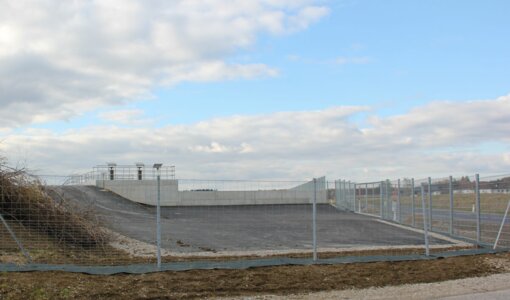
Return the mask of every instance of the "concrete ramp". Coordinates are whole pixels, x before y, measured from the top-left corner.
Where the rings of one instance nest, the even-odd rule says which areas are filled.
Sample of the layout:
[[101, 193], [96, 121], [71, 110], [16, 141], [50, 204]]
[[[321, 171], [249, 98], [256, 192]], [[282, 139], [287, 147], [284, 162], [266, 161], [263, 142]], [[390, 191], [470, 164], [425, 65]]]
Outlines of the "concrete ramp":
[[[162, 245], [164, 249], [177, 253], [220, 252], [228, 251], [239, 252], [311, 250], [312, 241], [312, 208], [311, 204], [291, 205], [254, 205], [163, 207], [161, 211]], [[317, 208], [317, 234], [319, 248], [342, 249], [355, 249], [361, 247], [413, 246], [418, 247], [423, 245], [423, 234], [404, 228], [382, 223], [375, 218], [336, 210], [332, 205], [320, 204]], [[93, 186], [66, 186], [54, 188], [80, 207], [92, 209], [104, 226], [125, 236], [154, 245], [156, 236], [156, 227], [155, 208], [130, 201], [115, 194]], [[431, 237], [431, 245], [447, 245], [450, 241]]]
[[[325, 176], [318, 179], [314, 188], [314, 181], [302, 183], [268, 182], [270, 184], [280, 185], [280, 187], [268, 187], [254, 186], [250, 189], [239, 188], [237, 182], [219, 181], [222, 185], [221, 189], [208, 187], [214, 187], [216, 182], [180, 180], [160, 180], [160, 200], [161, 206], [217, 206], [295, 204], [311, 204], [315, 196], [318, 203], [323, 204], [327, 203], [327, 197]], [[151, 205], [156, 205], [157, 199], [157, 181], [153, 180], [97, 180], [96, 186], [113, 192], [135, 202]], [[195, 187], [181, 189], [182, 185]], [[248, 185], [257, 183], [248, 181]], [[222, 186], [226, 183], [228, 187]]]

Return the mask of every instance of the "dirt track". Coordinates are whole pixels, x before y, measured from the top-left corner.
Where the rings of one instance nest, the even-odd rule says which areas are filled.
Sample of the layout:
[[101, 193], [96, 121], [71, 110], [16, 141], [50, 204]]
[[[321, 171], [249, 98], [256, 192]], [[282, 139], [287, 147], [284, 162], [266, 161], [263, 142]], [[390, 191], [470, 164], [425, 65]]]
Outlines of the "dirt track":
[[336, 290], [441, 281], [452, 279], [482, 276], [505, 271], [502, 267], [491, 262], [496, 258], [506, 262], [510, 261], [510, 254], [501, 254], [470, 257], [459, 257], [430, 261], [400, 262], [385, 262], [328, 266], [291, 266], [260, 268], [245, 270], [224, 270], [169, 272], [139, 275], [96, 276], [56, 272], [10, 273], [0, 274], [0, 299], [6, 299], [139, 299], [183, 299], [213, 297], [259, 295], [267, 294], [284, 295]]

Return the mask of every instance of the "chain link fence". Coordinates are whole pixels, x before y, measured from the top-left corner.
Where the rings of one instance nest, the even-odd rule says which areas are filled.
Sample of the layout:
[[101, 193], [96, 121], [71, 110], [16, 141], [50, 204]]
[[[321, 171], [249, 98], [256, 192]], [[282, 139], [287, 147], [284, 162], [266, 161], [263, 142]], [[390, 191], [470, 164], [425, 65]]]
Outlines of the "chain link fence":
[[161, 269], [162, 264], [181, 262], [194, 269], [197, 261], [208, 260], [218, 262], [248, 261], [270, 258], [273, 264], [284, 258], [309, 259], [313, 262], [341, 257], [346, 261], [414, 259], [435, 253], [486, 246], [504, 248], [510, 246], [510, 225], [505, 222], [510, 195], [510, 176], [419, 179], [406, 178], [363, 183], [344, 180], [328, 181], [323, 177], [308, 181], [272, 181], [175, 179], [171, 172], [166, 175], [156, 173], [142, 177], [137, 169], [125, 176], [111, 176], [106, 166], [106, 172], [95, 172], [79, 176], [33, 176], [2, 172], [0, 178], [0, 265], [5, 264], [54, 266], [58, 265], [113, 266], [151, 264]]

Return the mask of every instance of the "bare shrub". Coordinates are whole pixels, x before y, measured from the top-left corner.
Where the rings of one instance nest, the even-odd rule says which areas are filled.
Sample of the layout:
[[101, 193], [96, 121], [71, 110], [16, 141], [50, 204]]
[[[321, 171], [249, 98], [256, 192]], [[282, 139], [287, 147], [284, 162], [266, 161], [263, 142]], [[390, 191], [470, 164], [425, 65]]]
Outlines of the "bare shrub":
[[41, 233], [46, 234], [54, 239], [59, 243], [74, 247], [89, 248], [104, 247], [108, 242], [108, 236], [100, 227], [98, 223], [86, 215], [86, 213], [71, 209], [71, 206], [63, 199], [57, 201], [47, 193], [44, 187], [40, 182], [38, 178], [30, 175], [24, 169], [12, 169], [7, 166], [5, 159], [0, 158], [0, 213], [7, 219], [16, 221], [31, 229]]

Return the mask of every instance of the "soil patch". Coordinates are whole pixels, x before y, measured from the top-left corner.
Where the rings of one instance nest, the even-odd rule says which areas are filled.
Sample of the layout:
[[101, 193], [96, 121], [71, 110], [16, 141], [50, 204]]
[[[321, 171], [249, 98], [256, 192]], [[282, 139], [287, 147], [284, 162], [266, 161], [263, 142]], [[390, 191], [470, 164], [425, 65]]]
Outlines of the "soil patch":
[[160, 299], [186, 299], [229, 296], [245, 296], [266, 294], [283, 295], [321, 291], [337, 290], [430, 282], [481, 276], [503, 272], [507, 269], [510, 256], [507, 252], [502, 254], [459, 257], [427, 261], [361, 263], [337, 265], [305, 266], [287, 266], [256, 268], [245, 270], [197, 270], [181, 272], [166, 272], [138, 275], [125, 275], [103, 276], [56, 272], [0, 273], [0, 299]]

